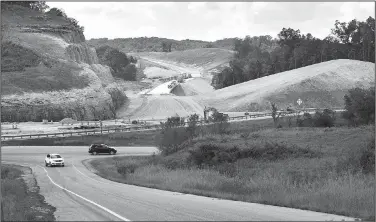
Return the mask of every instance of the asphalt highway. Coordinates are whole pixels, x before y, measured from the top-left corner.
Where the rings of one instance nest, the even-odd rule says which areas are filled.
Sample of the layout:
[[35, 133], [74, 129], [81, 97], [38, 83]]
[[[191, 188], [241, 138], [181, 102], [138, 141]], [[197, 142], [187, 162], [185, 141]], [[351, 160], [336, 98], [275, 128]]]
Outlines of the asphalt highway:
[[[39, 185], [41, 194], [45, 197], [46, 201], [57, 208], [55, 215], [58, 221], [181, 221], [265, 221], [279, 221], [283, 220], [294, 221], [324, 221], [333, 220], [337, 221], [346, 220], [354, 221], [354, 218], [274, 206], [217, 199], [141, 187], [113, 182], [98, 176], [82, 164], [82, 160], [93, 158], [112, 158], [107, 155], [92, 156], [88, 154], [88, 147], [66, 146], [68, 147], [55, 146], [49, 147], [37, 146], [11, 146], [2, 148], [2, 163], [12, 163], [31, 167]], [[149, 155], [158, 150], [153, 147], [117, 147], [118, 155]], [[65, 167], [44, 167], [44, 158], [49, 153], [59, 153], [65, 158]]]

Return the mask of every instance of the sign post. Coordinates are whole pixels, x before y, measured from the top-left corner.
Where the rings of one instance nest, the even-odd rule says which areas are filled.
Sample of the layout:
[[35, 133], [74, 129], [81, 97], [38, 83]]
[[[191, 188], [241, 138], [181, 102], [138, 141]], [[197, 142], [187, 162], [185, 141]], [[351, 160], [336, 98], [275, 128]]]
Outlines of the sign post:
[[299, 106], [300, 109], [302, 107], [300, 105], [304, 102], [299, 98], [297, 101], [297, 102]]

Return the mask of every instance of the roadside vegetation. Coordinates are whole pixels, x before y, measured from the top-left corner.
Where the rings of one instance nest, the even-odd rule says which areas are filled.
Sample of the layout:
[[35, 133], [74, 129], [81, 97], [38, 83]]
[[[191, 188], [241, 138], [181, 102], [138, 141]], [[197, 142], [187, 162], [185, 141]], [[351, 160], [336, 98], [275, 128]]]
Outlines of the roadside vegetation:
[[[373, 95], [370, 90], [353, 89], [344, 97], [348, 114], [339, 114], [327, 109], [312, 115], [307, 113], [301, 115], [289, 116], [262, 120], [263, 124], [256, 121], [249, 121], [229, 124], [216, 110], [207, 118], [215, 124], [208, 126], [198, 126], [196, 115], [190, 116], [189, 128], [178, 128], [182, 121], [177, 117], [171, 117], [165, 124], [157, 141], [161, 154], [148, 157], [117, 157], [93, 160], [84, 163], [95, 167], [101, 177], [120, 182], [174, 191], [235, 200], [253, 202], [297, 208], [349, 216], [374, 221], [374, 186], [375, 152], [374, 106], [368, 106]], [[357, 98], [358, 105], [351, 106], [355, 101], [351, 98]], [[365, 95], [356, 97], [361, 92]]]
[[55, 218], [53, 214], [56, 209], [53, 207], [45, 203], [44, 197], [38, 193], [39, 189], [34, 178], [30, 179], [29, 183], [25, 183], [25, 181], [22, 177], [25, 173], [25, 171], [31, 174], [31, 169], [19, 166], [2, 164], [1, 171], [1, 193], [2, 197], [1, 202], [1, 221], [55, 221]]

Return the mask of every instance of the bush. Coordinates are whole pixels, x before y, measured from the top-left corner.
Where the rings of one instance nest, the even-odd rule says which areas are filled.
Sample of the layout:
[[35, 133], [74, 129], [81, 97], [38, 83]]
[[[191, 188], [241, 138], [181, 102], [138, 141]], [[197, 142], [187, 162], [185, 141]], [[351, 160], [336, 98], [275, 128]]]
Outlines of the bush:
[[348, 91], [348, 94], [344, 95], [345, 107], [345, 111], [342, 116], [349, 121], [349, 123], [353, 125], [366, 124], [375, 123], [375, 89], [371, 87], [371, 88], [367, 89], [355, 88]]
[[225, 147], [219, 146], [216, 144], [208, 143], [210, 144], [203, 144], [194, 149], [189, 151], [190, 155], [188, 159], [188, 161], [199, 167], [206, 166], [213, 166], [219, 163], [230, 162], [232, 162], [236, 160], [236, 152], [240, 151], [235, 147], [232, 149], [226, 149]]
[[126, 174], [132, 174], [134, 173], [138, 166], [135, 164], [116, 164], [117, 172], [125, 177], [128, 175]]
[[230, 148], [217, 144], [209, 143], [207, 144], [202, 144], [195, 148], [189, 151], [190, 155], [188, 157], [187, 161], [199, 167], [208, 166], [216, 166], [219, 164], [228, 163], [232, 163], [240, 159], [249, 158], [257, 160], [264, 160], [273, 161], [285, 159], [290, 158], [296, 158], [300, 157], [305, 158], [316, 158], [321, 156], [322, 154], [318, 152], [312, 151], [311, 149], [298, 147], [297, 145], [289, 145], [282, 143], [266, 143], [263, 145], [252, 145], [250, 146], [246, 144], [244, 145], [245, 147], [240, 149], [237, 145]]
[[317, 111], [314, 117], [313, 122], [314, 126], [319, 127], [333, 127], [335, 122], [335, 112], [329, 109], [326, 109], [322, 112]]
[[216, 169], [219, 173], [228, 177], [233, 177], [237, 175], [237, 168], [235, 164], [233, 163], [226, 163], [228, 162], [221, 164], [215, 167], [215, 171]]
[[138, 124], [138, 121], [137, 120], [133, 120], [132, 123], [133, 124]]
[[159, 142], [159, 149], [161, 150], [161, 154], [165, 156], [169, 155], [178, 151], [182, 148], [184, 144], [183, 143], [189, 139], [189, 134], [186, 130], [185, 128], [164, 128], [161, 132], [162, 135]]
[[46, 13], [49, 14], [55, 15], [61, 17], [65, 17], [63, 18], [67, 17], [67, 16], [63, 10], [61, 9], [56, 8], [52, 8]]
[[169, 117], [165, 123], [162, 123], [162, 128], [171, 128], [175, 127], [184, 126], [185, 124], [185, 119], [182, 117], [174, 116], [176, 117]]
[[367, 174], [369, 173], [374, 174], [375, 172], [375, 138], [373, 137], [368, 143], [366, 147], [363, 151], [360, 157], [359, 161], [362, 168], [363, 173]]
[[314, 121], [312, 115], [309, 113], [304, 113], [301, 120], [300, 116], [297, 117], [296, 124], [299, 127], [313, 127], [314, 125]]
[[189, 116], [188, 121], [188, 128], [187, 126], [186, 130], [189, 134], [189, 137], [192, 138], [195, 136], [197, 136], [197, 124], [199, 120], [199, 116], [197, 114], [193, 114]]

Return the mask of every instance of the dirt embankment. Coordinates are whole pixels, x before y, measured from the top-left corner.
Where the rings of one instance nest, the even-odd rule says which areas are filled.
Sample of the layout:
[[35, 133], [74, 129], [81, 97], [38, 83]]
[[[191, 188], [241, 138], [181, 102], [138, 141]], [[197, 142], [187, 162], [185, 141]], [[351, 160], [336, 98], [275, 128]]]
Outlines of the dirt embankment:
[[318, 107], [322, 108], [327, 107], [343, 107], [343, 96], [347, 93], [349, 89], [356, 87], [372, 87], [375, 82], [374, 71], [375, 73], [375, 67], [374, 63], [353, 60], [341, 59], [321, 63], [297, 69], [276, 74], [228, 87], [209, 93], [200, 95], [197, 99], [203, 103], [213, 106], [222, 111], [259, 111], [270, 110], [270, 102], [275, 102], [279, 108], [298, 107], [296, 102], [300, 97], [303, 102], [302, 106], [314, 108]]
[[18, 113], [18, 109], [35, 110], [29, 120], [35, 121], [40, 119], [39, 115], [47, 115], [49, 109], [53, 109], [55, 113], [62, 112], [66, 115], [70, 115], [68, 110], [80, 103], [86, 108], [86, 114], [90, 119], [89, 105], [100, 107], [110, 99], [105, 87], [115, 82], [109, 67], [99, 64], [95, 49], [88, 46], [85, 42], [85, 38], [82, 31], [72, 26], [66, 18], [47, 13], [40, 12], [16, 5], [6, 5], [2, 10], [2, 21], [5, 27], [3, 42], [3, 49], [6, 53], [2, 54], [2, 79], [4, 87], [2, 87], [2, 103], [6, 108], [2, 118], [6, 121], [16, 121], [17, 117], [9, 117], [14, 113]]

